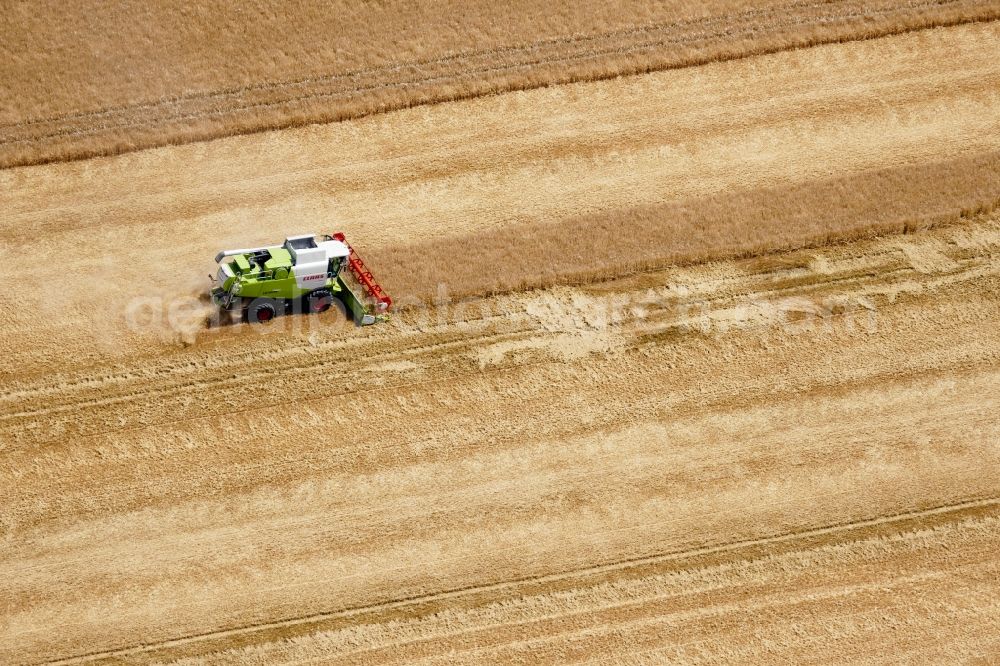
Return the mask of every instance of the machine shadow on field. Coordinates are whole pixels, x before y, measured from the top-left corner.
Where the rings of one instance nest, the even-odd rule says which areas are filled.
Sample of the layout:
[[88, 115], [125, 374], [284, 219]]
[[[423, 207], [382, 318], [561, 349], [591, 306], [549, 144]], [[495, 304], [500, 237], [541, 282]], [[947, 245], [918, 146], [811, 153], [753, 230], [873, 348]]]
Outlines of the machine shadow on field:
[[278, 332], [283, 334], [308, 333], [320, 329], [336, 329], [360, 327], [351, 317], [348, 308], [340, 299], [334, 299], [329, 309], [322, 313], [309, 312], [303, 303], [296, 301], [288, 304], [287, 308], [270, 322], [251, 323], [242, 307], [232, 310], [223, 310], [212, 304], [209, 295], [200, 298], [210, 310], [203, 322], [203, 330], [210, 331], [225, 329], [236, 329], [250, 331], [262, 335]]
[[128, 330], [139, 335], [154, 335], [165, 342], [178, 342], [187, 347], [203, 341], [203, 336], [230, 335], [310, 335], [322, 330], [327, 331], [357, 327], [342, 301], [335, 299], [328, 310], [322, 313], [307, 312], [302, 303], [290, 303], [285, 311], [271, 321], [264, 323], [250, 323], [242, 310], [223, 310], [213, 303], [209, 294], [200, 293], [172, 298], [153, 296], [132, 298], [125, 310], [125, 322]]

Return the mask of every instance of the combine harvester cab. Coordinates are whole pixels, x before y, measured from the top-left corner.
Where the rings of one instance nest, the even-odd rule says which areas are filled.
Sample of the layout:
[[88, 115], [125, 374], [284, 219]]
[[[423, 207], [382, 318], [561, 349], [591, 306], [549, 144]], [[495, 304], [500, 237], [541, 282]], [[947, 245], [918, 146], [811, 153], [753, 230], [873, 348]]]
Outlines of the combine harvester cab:
[[286, 238], [281, 246], [239, 249], [220, 252], [214, 259], [219, 266], [216, 276], [210, 276], [215, 284], [211, 291], [212, 301], [225, 311], [239, 311], [250, 323], [265, 322], [288, 311], [323, 312], [331, 307], [334, 297], [342, 300], [356, 323], [360, 325], [368, 325], [385, 318], [392, 302], [342, 233], [331, 235], [305, 235]]

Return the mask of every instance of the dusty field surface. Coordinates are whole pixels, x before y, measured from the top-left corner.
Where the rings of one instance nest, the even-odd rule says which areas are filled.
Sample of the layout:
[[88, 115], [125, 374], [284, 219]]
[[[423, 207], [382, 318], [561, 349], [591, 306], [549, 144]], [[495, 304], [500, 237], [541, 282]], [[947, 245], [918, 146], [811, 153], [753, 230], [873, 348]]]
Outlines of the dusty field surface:
[[3, 518], [4, 661], [36, 660], [94, 652], [93, 658], [167, 659], [216, 652], [211, 659], [287, 661], [334, 655], [346, 662], [533, 660], [557, 662], [615, 656], [799, 659], [821, 646], [829, 654], [864, 654], [868, 639], [892, 628], [890, 648], [924, 660], [944, 650], [986, 655], [997, 632], [997, 491], [1000, 391], [1000, 223], [996, 217], [935, 231], [823, 250], [644, 274], [581, 288], [563, 287], [408, 313], [362, 335], [317, 321], [289, 337], [281, 331], [220, 330], [212, 340], [120, 370], [94, 368], [32, 382], [4, 399]]
[[671, 0], [661, 2], [577, 0], [492, 2], [485, 0], [355, 2], [304, 0], [280, 3], [170, 0], [155, 2], [8, 2], [0, 17], [0, 166], [43, 162], [364, 115], [417, 104], [728, 59], [810, 45], [865, 38], [923, 28], [1000, 18], [998, 3], [985, 0]]
[[[253, 663], [624, 663], [988, 659], [997, 653], [1000, 525], [1000, 214], [998, 26], [975, 24], [405, 110], [341, 123], [0, 172], [0, 260], [21, 287], [0, 297], [0, 613], [0, 662], [159, 661]], [[216, 250], [336, 227], [349, 233], [404, 305], [389, 323], [361, 330], [330, 316], [287, 318], [265, 327], [215, 325], [199, 298]]]

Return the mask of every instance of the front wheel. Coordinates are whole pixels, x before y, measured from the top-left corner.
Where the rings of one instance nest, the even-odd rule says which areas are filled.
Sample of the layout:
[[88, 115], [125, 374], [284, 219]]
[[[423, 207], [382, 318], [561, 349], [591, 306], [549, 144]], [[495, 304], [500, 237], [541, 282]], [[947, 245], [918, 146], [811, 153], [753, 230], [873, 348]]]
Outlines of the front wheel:
[[308, 294], [305, 299], [306, 309], [308, 312], [317, 314], [325, 312], [332, 306], [334, 298], [332, 293], [326, 289], [318, 289]]

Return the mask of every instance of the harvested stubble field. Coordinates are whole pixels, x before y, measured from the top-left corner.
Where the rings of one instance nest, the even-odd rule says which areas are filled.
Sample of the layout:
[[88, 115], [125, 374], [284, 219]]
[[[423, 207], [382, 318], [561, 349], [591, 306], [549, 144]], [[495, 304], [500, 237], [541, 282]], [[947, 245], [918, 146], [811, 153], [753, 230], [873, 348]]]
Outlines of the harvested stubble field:
[[[361, 663], [622, 663], [989, 660], [1000, 652], [1000, 420], [1000, 61], [1000, 25], [974, 23], [406, 109], [344, 122], [0, 172], [0, 260], [21, 287], [0, 297], [0, 384], [0, 662]], [[203, 279], [215, 250], [338, 228], [347, 231], [402, 302], [392, 322], [360, 331], [330, 316], [282, 319], [267, 327], [206, 325]]]

